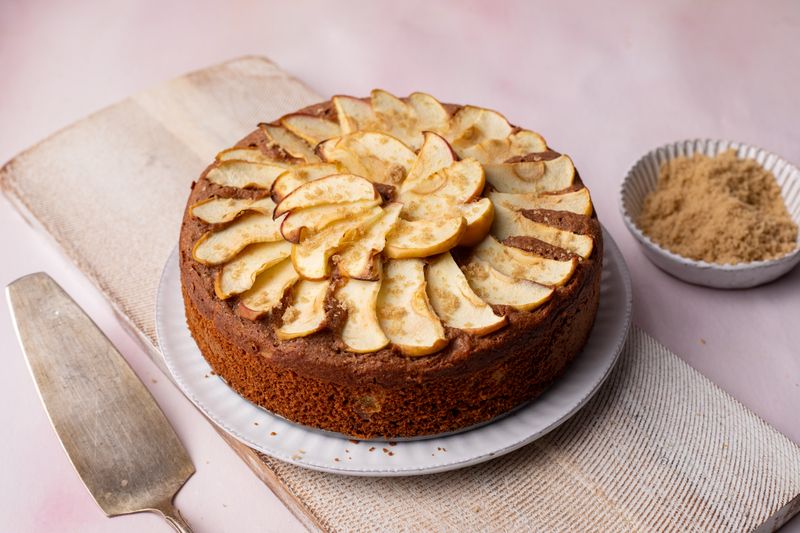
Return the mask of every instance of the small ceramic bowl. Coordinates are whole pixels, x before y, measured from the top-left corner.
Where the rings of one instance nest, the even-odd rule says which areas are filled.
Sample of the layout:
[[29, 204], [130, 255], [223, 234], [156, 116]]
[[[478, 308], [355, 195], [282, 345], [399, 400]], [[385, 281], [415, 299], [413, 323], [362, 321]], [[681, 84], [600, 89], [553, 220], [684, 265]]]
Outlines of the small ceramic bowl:
[[776, 259], [734, 264], [718, 264], [686, 258], [663, 248], [646, 236], [636, 223], [644, 203], [645, 196], [656, 188], [660, 166], [665, 162], [678, 157], [689, 156], [699, 153], [713, 156], [734, 148], [739, 159], [753, 159], [774, 174], [791, 217], [800, 227], [800, 170], [782, 158], [765, 150], [742, 143], [721, 140], [698, 139], [677, 142], [657, 148], [644, 156], [632, 166], [621, 185], [620, 198], [620, 209], [626, 226], [638, 241], [649, 260], [666, 272], [689, 283], [723, 289], [749, 288], [769, 282], [788, 272], [800, 262], [800, 235], [794, 251]]

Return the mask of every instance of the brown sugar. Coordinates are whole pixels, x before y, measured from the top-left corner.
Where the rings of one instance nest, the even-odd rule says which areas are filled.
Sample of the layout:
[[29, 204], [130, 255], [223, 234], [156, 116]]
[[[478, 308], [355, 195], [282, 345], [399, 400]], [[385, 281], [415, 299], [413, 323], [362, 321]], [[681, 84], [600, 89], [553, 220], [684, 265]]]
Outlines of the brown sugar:
[[715, 263], [737, 263], [776, 258], [792, 251], [797, 245], [798, 227], [790, 217], [773, 174], [762, 167], [755, 161], [738, 159], [734, 151], [730, 150], [715, 157], [700, 154], [671, 160], [661, 166], [656, 190], [647, 195], [637, 223], [652, 240], [673, 252], [685, 257]]

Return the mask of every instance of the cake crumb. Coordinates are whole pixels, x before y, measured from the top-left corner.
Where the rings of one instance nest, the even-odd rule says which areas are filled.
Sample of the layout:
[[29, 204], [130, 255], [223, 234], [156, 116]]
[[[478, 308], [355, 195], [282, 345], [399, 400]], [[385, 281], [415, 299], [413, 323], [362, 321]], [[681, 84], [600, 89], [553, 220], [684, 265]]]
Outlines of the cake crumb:
[[336, 462], [340, 462], [340, 459], [337, 457], [335, 457], [334, 460]]
[[350, 442], [354, 444], [357, 445], [361, 442], [359, 440], [349, 439], [349, 443]]
[[732, 264], [777, 258], [794, 250], [797, 246], [798, 227], [790, 216], [774, 175], [752, 159], [738, 159], [733, 149], [713, 157], [697, 154], [691, 157], [679, 157], [661, 165], [656, 189], [647, 195], [637, 222], [643, 232], [660, 245], [681, 256], [719, 264]]
[[270, 436], [275, 436], [278, 434], [274, 431], [272, 431], [271, 433], [270, 431]]
[[389, 443], [388, 441], [389, 446], [396, 446], [397, 444], [397, 442], [390, 441]]
[[388, 456], [393, 456], [394, 454], [394, 452], [390, 451], [388, 452]]
[[369, 448], [368, 451], [371, 452], [375, 450], [375, 447], [373, 446]]
[[252, 423], [256, 426], [257, 426], [260, 424], [257, 422]]
[[388, 453], [390, 451], [386, 448], [382, 448], [382, 450], [384, 453]]
[[706, 340], [702, 338], [700, 338], [700, 344], [704, 345], [706, 344]]

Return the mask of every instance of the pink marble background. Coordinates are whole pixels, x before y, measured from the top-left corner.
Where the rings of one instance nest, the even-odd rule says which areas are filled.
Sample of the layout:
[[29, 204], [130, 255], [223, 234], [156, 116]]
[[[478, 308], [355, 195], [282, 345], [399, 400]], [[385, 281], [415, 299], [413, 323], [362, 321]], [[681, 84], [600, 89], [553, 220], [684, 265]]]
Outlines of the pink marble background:
[[[59, 128], [135, 92], [182, 73], [245, 54], [265, 54], [323, 95], [339, 93], [365, 94], [376, 85], [402, 95], [422, 89], [446, 101], [474, 103], [503, 110], [512, 121], [543, 132], [552, 145], [570, 153], [592, 191], [599, 215], [621, 247], [632, 271], [635, 293], [635, 322], [794, 441], [800, 441], [800, 268], [771, 285], [745, 291], [719, 291], [686, 285], [659, 271], [645, 259], [623, 226], [617, 205], [617, 188], [631, 163], [658, 144], [691, 137], [725, 137], [762, 146], [800, 163], [798, 87], [800, 83], [800, 3], [795, 1], [547, 2], [414, 1], [396, 2], [164, 1], [144, 0], [138, 2], [2, 0], [0, 4], [0, 160], [4, 161]], [[45, 239], [31, 231], [3, 198], [0, 211], [0, 285], [35, 270], [47, 270], [71, 292], [115, 342], [153, 392], [188, 447], [198, 470], [176, 500], [198, 531], [299, 531], [303, 527], [227, 448], [199, 413], [166, 381], [116, 323], [107, 306], [88, 283]], [[0, 306], [0, 352], [5, 356], [0, 381], [0, 425], [6, 432], [1, 440], [0, 517], [8, 531], [118, 531], [169, 530], [149, 514], [107, 520], [79, 482], [47, 421], [15, 340], [5, 306]]]

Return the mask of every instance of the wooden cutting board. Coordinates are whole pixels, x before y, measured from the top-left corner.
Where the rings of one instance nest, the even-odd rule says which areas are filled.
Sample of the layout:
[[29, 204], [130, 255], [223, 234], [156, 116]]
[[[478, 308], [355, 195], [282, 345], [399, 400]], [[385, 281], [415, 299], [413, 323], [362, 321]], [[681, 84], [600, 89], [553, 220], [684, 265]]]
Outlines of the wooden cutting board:
[[[635, 327], [616, 370], [593, 400], [561, 428], [519, 451], [485, 464], [453, 472], [412, 478], [372, 479], [344, 477], [308, 471], [265, 457], [221, 432], [228, 444], [310, 529], [332, 530], [512, 530], [597, 529], [626, 531], [659, 529], [736, 530], [774, 530], [800, 510], [800, 449]], [[189, 186], [220, 149], [232, 145], [262, 122], [323, 99], [264, 58], [246, 57], [186, 75], [132, 97], [68, 127], [14, 158], [0, 170], [0, 186], [29, 222], [51, 237], [107, 297], [122, 321], [168, 376], [155, 339], [155, 302], [160, 273], [176, 241]]]

